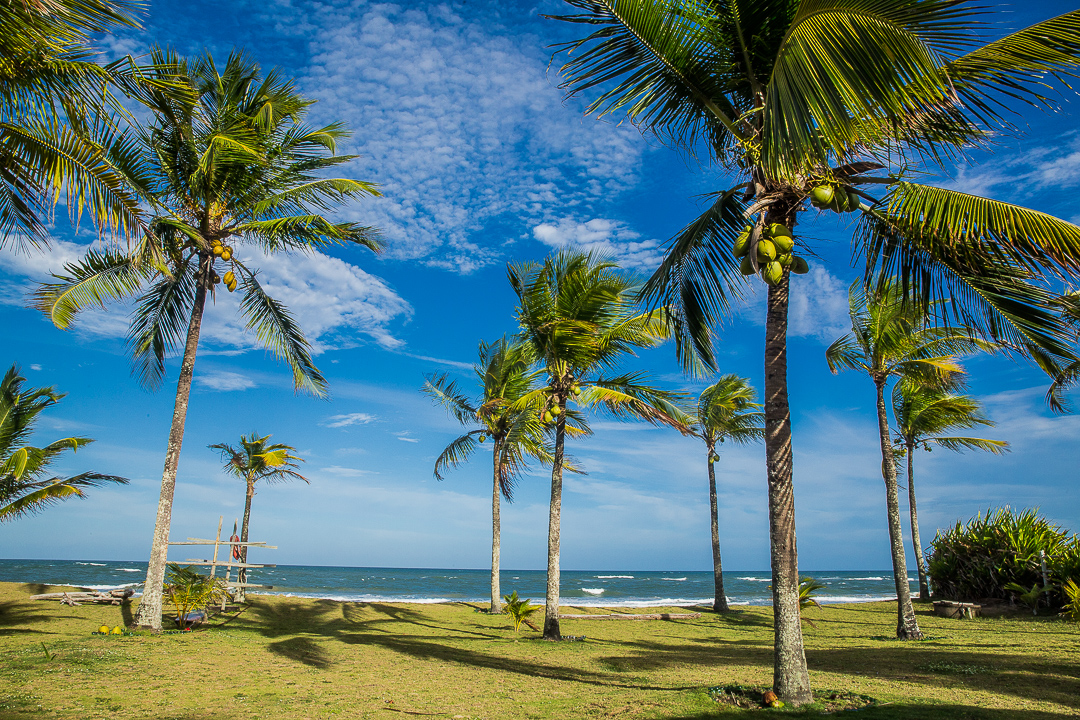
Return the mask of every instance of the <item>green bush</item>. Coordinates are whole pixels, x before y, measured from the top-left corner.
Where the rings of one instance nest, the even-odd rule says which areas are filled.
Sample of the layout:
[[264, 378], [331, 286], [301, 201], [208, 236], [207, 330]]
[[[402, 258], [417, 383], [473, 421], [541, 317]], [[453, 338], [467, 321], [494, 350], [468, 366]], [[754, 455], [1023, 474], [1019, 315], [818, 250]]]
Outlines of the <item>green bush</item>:
[[940, 599], [971, 601], [990, 599], [1016, 600], [1016, 591], [1005, 586], [1028, 588], [1043, 586], [1039, 552], [1044, 551], [1052, 587], [1039, 601], [1043, 607], [1060, 608], [1065, 600], [1060, 588], [1070, 580], [1080, 582], [1080, 538], [1039, 516], [1036, 510], [1028, 509], [1015, 513], [1008, 507], [973, 517], [966, 525], [958, 521], [955, 527], [945, 532], [939, 532], [933, 540], [928, 569], [934, 597]]

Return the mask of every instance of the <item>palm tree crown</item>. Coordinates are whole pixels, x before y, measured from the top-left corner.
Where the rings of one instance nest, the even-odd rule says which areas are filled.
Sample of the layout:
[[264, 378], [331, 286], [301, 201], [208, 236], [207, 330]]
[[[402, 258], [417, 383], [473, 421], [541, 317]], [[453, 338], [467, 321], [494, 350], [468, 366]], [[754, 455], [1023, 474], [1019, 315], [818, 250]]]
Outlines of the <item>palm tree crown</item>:
[[102, 474], [90, 471], [66, 478], [48, 476], [50, 468], [57, 459], [69, 450], [73, 452], [94, 441], [85, 437], [69, 437], [54, 441], [43, 447], [36, 447], [24, 444], [32, 434], [39, 415], [45, 410], [59, 402], [64, 396], [50, 387], [40, 388], [24, 387], [25, 378], [20, 375], [17, 367], [13, 365], [0, 382], [0, 522], [11, 521], [25, 515], [37, 512], [51, 504], [72, 496], [84, 497], [84, 488], [103, 486], [107, 483], [127, 484], [128, 480], [122, 477]]

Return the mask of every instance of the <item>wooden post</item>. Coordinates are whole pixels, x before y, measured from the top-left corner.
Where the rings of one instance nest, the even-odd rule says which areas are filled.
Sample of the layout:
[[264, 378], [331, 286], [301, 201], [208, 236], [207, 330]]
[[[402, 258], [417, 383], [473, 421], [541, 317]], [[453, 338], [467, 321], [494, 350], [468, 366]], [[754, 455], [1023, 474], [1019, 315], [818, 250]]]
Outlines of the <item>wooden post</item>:
[[219, 516], [219, 525], [217, 530], [217, 534], [214, 545], [214, 551], [210, 573], [210, 577], [215, 577], [216, 573], [216, 566], [220, 541], [221, 529], [223, 520], [223, 516]]

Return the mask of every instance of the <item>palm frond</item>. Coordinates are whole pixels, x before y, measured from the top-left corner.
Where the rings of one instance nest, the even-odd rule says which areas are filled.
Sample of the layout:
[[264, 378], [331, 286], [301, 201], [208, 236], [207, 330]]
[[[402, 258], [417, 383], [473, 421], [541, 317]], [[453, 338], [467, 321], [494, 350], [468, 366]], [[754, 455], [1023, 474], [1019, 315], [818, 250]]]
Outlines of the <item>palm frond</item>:
[[133, 261], [131, 257], [116, 251], [108, 250], [103, 251], [89, 250], [81, 261], [64, 265], [64, 275], [53, 275], [59, 282], [42, 284], [33, 297], [33, 305], [46, 314], [55, 325], [62, 329], [68, 328], [78, 312], [94, 307], [105, 308], [108, 302], [130, 297], [139, 291], [150, 275], [147, 269]]

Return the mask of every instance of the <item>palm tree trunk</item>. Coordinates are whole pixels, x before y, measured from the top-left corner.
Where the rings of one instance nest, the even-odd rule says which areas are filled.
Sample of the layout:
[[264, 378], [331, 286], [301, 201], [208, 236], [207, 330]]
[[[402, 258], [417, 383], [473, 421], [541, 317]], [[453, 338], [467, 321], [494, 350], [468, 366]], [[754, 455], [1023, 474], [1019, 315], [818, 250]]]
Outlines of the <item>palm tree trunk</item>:
[[562, 410], [557, 417], [549, 512], [547, 578], [543, 637], [547, 640], [561, 640], [559, 617], [560, 585], [560, 563], [561, 493], [562, 489], [565, 428], [565, 400], [560, 400]]
[[[802, 635], [799, 599], [799, 581], [797, 557], [790, 412], [787, 389], [786, 364], [786, 338], [790, 273], [785, 272], [782, 282], [769, 288], [765, 351], [765, 437], [768, 487], [774, 624], [774, 690], [785, 703], [801, 705], [812, 701]], [[788, 228], [794, 218], [778, 217], [769, 222], [788, 222]]]
[[[254, 495], [255, 485], [253, 480], [248, 479], [247, 481], [245, 505], [240, 538], [242, 544], [248, 542], [249, 534], [249, 524], [252, 501]], [[242, 585], [246, 581], [247, 577], [246, 568], [241, 567], [238, 571], [237, 581], [241, 584], [238, 588], [237, 597], [238, 601], [243, 602], [246, 598], [246, 590]], [[240, 552], [240, 563], [247, 563], [248, 545], [241, 545]]]
[[921, 543], [920, 536], [913, 473], [913, 457], [915, 449], [914, 444], [908, 443], [907, 448], [907, 476], [910, 518], [913, 545], [918, 573], [920, 592], [920, 601], [926, 602], [930, 600], [927, 575]]
[[922, 638], [923, 634], [919, 628], [911, 601], [899, 508], [897, 475], [890, 437], [885, 400], [885, 378], [875, 378], [877, 394], [877, 410], [882, 460], [882, 472], [886, 490], [886, 500], [895, 589], [898, 597], [897, 637], [902, 640]]
[[500, 512], [501, 508], [501, 456], [502, 442], [497, 438], [493, 438], [493, 469], [492, 527], [491, 578], [491, 598], [489, 612], [494, 614], [501, 613], [500, 566], [501, 536]]
[[729, 612], [723, 581], [718, 522], [717, 494], [713, 460], [713, 447], [708, 447], [708, 468], [710, 495], [711, 541], [714, 575], [714, 599], [713, 608], [715, 612]]
[[196, 290], [177, 387], [174, 409], [162, 479], [151, 552], [143, 593], [134, 620], [134, 626], [161, 631], [164, 577], [166, 568], [172, 508], [178, 464], [183, 440], [187, 410], [207, 290], [210, 280], [210, 257], [202, 257], [200, 261], [200, 266], [196, 284]]

